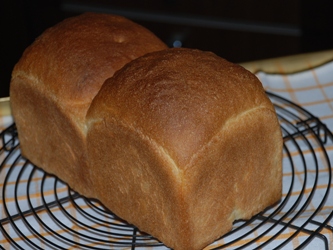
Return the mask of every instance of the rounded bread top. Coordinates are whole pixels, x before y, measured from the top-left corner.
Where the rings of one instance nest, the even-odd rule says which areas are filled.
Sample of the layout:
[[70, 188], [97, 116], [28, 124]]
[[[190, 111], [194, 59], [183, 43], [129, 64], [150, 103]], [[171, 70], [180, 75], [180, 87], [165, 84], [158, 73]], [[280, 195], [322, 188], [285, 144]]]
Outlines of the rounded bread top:
[[182, 48], [178, 49], [173, 48], [157, 52], [150, 53], [129, 63], [104, 83], [100, 91], [94, 99], [88, 113], [88, 129], [95, 121], [119, 121], [124, 125], [155, 141], [164, 148], [175, 162], [181, 166], [186, 165], [194, 154], [214, 137], [229, 119], [236, 119], [238, 115], [255, 108], [262, 107], [273, 110], [273, 106], [267, 97], [260, 81], [251, 73], [240, 66], [227, 61], [210, 52]]
[[14, 69], [12, 75], [12, 79], [19, 77], [30, 79], [29, 83], [40, 89], [41, 93], [50, 96], [65, 106], [72, 105], [83, 106], [86, 110], [96, 94], [105, 80], [110, 77], [119, 69], [132, 60], [149, 52], [168, 48], [163, 42], [147, 29], [123, 17], [107, 14], [85, 13], [78, 16], [68, 18], [54, 26], [48, 29], [37, 38], [32, 45], [28, 47]]

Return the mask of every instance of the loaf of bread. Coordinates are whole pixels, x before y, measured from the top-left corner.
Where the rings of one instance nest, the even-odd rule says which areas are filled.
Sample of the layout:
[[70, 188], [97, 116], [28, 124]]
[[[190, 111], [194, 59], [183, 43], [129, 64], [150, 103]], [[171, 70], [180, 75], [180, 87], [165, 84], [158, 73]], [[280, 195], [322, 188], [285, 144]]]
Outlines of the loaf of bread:
[[164, 43], [147, 29], [123, 17], [104, 14], [86, 13], [75, 17], [69, 18], [45, 31], [25, 52], [13, 70], [10, 91], [12, 111], [19, 134], [22, 154], [49, 173], [55, 174], [77, 191], [91, 196], [89, 179], [84, 178], [89, 172], [86, 162], [86, 131], [85, 117], [92, 100], [99, 90], [105, 80], [113, 75], [117, 70], [130, 61], [149, 52], [168, 48]]
[[[211, 53], [190, 49], [169, 49], [149, 32], [119, 17], [99, 16], [90, 14], [69, 20], [49, 30], [26, 51], [14, 70], [11, 86], [11, 99], [14, 118], [17, 126], [23, 154], [38, 166], [68, 183], [73, 189], [86, 196], [96, 198], [117, 215], [160, 240], [166, 245], [176, 250], [200, 250], [232, 229], [232, 222], [241, 219], [248, 219], [280, 200], [282, 187], [282, 137], [275, 111], [260, 82], [252, 73]], [[116, 28], [114, 22], [122, 27]]]

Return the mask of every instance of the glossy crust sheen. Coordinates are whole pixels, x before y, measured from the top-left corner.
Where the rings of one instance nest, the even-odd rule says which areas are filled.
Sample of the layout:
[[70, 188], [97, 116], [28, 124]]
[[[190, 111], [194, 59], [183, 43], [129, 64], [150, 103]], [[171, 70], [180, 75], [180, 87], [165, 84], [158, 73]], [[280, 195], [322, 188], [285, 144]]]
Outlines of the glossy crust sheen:
[[156, 237], [170, 247], [177, 249], [201, 249], [231, 229], [233, 221], [239, 219], [248, 219], [280, 199], [282, 187], [282, 137], [278, 121], [273, 106], [267, 97], [261, 84], [255, 76], [243, 68], [218, 57], [212, 53], [186, 49], [169, 49], [148, 54], [133, 61], [125, 66], [112, 77], [106, 81], [92, 103], [87, 115], [88, 137], [87, 135], [90, 174], [95, 197], [99, 199], [116, 214]]
[[23, 155], [48, 172], [55, 174], [68, 183], [76, 190], [87, 195], [91, 195], [88, 181], [85, 177], [87, 169], [86, 162], [86, 130], [85, 117], [92, 100], [99, 90], [105, 80], [130, 61], [149, 52], [166, 49], [166, 45], [147, 29], [122, 17], [104, 14], [86, 13], [66, 20], [45, 31], [31, 46], [27, 48], [22, 57], [13, 70], [10, 91], [12, 110], [17, 127]]

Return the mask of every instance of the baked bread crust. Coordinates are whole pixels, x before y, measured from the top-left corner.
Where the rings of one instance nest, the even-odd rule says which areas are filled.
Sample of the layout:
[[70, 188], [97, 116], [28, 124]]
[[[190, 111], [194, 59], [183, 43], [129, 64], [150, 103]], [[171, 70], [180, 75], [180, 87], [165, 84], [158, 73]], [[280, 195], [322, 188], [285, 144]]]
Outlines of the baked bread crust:
[[130, 61], [149, 52], [166, 49], [166, 45], [147, 29], [123, 17], [114, 15], [91, 13], [86, 13], [81, 15], [67, 19], [45, 31], [25, 52], [13, 70], [10, 91], [12, 111], [18, 130], [22, 154], [35, 164], [48, 172], [56, 175], [66, 182], [75, 190], [86, 195], [91, 195], [89, 179], [85, 179], [87, 169], [86, 148], [86, 128], [85, 117], [92, 100], [99, 90], [105, 80]]
[[159, 239], [171, 248], [178, 249], [201, 249], [230, 230], [234, 220], [248, 219], [281, 199], [282, 185], [282, 138], [279, 124], [272, 104], [266, 95], [260, 82], [252, 73], [209, 52], [187, 49], [169, 49], [148, 54], [127, 64], [112, 77], [105, 82], [93, 101], [87, 116], [88, 135], [87, 140], [91, 181], [95, 197], [121, 217]]

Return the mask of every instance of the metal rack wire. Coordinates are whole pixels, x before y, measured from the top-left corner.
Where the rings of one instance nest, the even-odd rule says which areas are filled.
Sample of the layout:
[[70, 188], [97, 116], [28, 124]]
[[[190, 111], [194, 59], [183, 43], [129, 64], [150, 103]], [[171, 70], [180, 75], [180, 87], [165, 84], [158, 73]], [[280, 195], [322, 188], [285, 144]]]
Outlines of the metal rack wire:
[[[164, 245], [152, 237], [141, 232], [135, 227], [118, 218], [97, 201], [88, 199], [71, 190], [68, 186], [55, 177], [47, 174], [32, 164], [21, 156], [15, 125], [14, 124], [0, 133], [0, 188], [2, 199], [0, 206], [0, 234], [7, 242], [5, 247], [13, 247], [13, 249], [66, 249], [70, 248], [89, 249], [167, 249]], [[323, 249], [330, 249], [329, 238], [333, 236], [333, 227], [328, 224], [333, 216], [333, 212], [325, 207], [333, 207], [332, 180], [331, 156], [326, 148], [333, 146], [333, 135], [319, 119], [295, 104], [285, 99], [271, 93], [266, 93], [274, 104], [280, 123], [284, 138], [283, 187], [284, 196], [279, 203], [248, 220], [235, 222], [233, 230], [211, 245], [208, 249], [272, 249], [273, 241], [276, 248], [302, 249], [315, 245]]]

